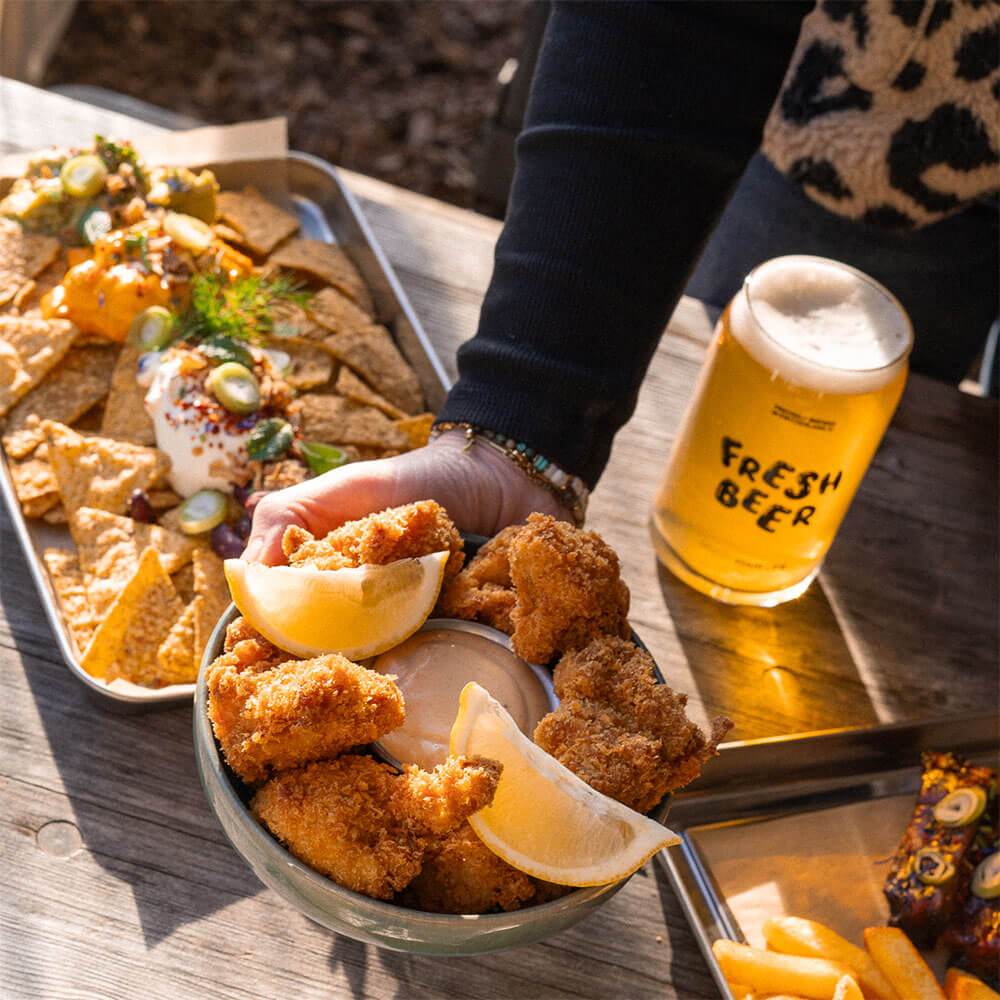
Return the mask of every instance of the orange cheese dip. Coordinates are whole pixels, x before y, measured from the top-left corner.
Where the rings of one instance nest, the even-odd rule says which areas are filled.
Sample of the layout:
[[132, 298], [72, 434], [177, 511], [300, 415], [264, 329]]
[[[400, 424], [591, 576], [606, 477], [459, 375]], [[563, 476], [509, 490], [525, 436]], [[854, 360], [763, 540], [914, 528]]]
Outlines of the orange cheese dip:
[[[70, 319], [82, 332], [97, 333], [117, 342], [124, 342], [133, 319], [142, 310], [155, 305], [176, 309], [181, 297], [181, 287], [157, 274], [146, 274], [127, 263], [119, 263], [106, 268], [96, 257], [70, 268], [62, 282], [43, 297], [42, 308], [44, 316]], [[182, 288], [186, 298], [186, 282]]]
[[405, 700], [406, 718], [403, 726], [381, 737], [378, 743], [403, 764], [415, 763], [428, 770], [447, 759], [450, 731], [458, 711], [460, 693], [467, 682], [476, 681], [506, 708], [522, 731], [530, 737], [540, 719], [551, 710], [548, 692], [530, 666], [502, 645], [482, 636], [449, 629], [431, 629], [418, 633], [376, 659], [371, 669], [394, 676]]
[[[188, 268], [172, 274], [150, 262], [160, 260], [166, 250], [176, 250], [169, 236], [157, 235], [156, 227], [148, 227], [148, 252], [132, 238], [139, 236], [136, 230], [118, 230], [96, 241], [92, 255], [77, 263], [79, 251], [70, 251], [66, 257], [71, 266], [61, 282], [41, 299], [43, 316], [70, 319], [83, 332], [100, 334], [115, 342], [124, 343], [135, 315], [152, 306], [162, 306], [180, 315], [188, 306]], [[252, 270], [252, 262], [242, 254], [218, 240], [214, 240], [209, 250], [219, 268], [233, 278]]]

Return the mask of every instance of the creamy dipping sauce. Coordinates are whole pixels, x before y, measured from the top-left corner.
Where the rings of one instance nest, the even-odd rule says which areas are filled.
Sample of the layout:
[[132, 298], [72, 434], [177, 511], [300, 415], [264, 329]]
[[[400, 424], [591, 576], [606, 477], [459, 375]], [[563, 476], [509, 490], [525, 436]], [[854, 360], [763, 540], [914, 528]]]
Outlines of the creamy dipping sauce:
[[450, 731], [458, 711], [460, 694], [466, 683], [476, 681], [506, 708], [521, 730], [530, 737], [539, 721], [552, 708], [548, 692], [530, 666], [499, 643], [480, 635], [451, 629], [437, 628], [419, 632], [375, 660], [371, 669], [396, 676], [396, 683], [404, 696], [406, 715], [404, 725], [381, 737], [379, 745], [404, 764], [415, 763], [427, 770], [447, 759]]

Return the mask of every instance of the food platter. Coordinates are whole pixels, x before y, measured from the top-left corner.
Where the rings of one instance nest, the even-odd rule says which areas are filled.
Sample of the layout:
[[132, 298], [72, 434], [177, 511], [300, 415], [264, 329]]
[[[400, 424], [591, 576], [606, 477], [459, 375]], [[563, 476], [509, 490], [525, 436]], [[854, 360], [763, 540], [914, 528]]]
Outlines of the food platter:
[[[450, 381], [391, 267], [354, 200], [330, 165], [304, 153], [290, 152], [280, 158], [211, 162], [192, 157], [191, 166], [211, 170], [223, 188], [255, 187], [264, 197], [298, 217], [303, 237], [341, 245], [360, 273], [374, 302], [375, 319], [389, 330], [402, 355], [417, 374], [429, 410], [439, 409]], [[0, 490], [61, 654], [70, 671], [105, 709], [132, 713], [191, 701], [194, 684], [176, 684], [160, 689], [105, 683], [82, 669], [80, 652], [63, 616], [55, 590], [42, 558], [44, 550], [69, 548], [71, 541], [66, 525], [51, 525], [38, 518], [26, 519], [18, 501], [6, 454], [0, 454]]]
[[[683, 907], [723, 998], [733, 997], [711, 948], [714, 941], [726, 939], [763, 947], [758, 928], [766, 917], [788, 915], [808, 917], [825, 923], [850, 940], [860, 941], [859, 926], [885, 924], [889, 912], [880, 892], [893, 850], [903, 834], [920, 784], [920, 753], [926, 750], [954, 751], [974, 763], [996, 764], [1000, 746], [1000, 714], [994, 713], [839, 730], [726, 744], [698, 782], [673, 797], [670, 824], [682, 841], [657, 855]], [[940, 974], [943, 956], [930, 956], [930, 963]]]

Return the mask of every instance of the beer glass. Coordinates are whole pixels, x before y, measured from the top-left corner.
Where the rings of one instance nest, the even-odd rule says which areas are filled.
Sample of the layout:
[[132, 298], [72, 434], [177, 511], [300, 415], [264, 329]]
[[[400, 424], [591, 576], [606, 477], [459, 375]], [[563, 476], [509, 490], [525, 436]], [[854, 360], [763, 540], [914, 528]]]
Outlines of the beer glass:
[[768, 606], [799, 596], [814, 578], [898, 403], [905, 382], [913, 329], [902, 307], [883, 286], [849, 266], [819, 257], [787, 256], [765, 262], [752, 271], [722, 315], [655, 500], [651, 529], [658, 557], [678, 577], [705, 594], [727, 603]]

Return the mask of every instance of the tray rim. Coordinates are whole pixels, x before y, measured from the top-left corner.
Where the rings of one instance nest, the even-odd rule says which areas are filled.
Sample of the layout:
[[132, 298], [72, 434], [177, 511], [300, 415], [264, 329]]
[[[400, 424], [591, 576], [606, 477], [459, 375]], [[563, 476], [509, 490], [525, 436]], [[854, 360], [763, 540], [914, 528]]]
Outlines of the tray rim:
[[[879, 759], [879, 743], [887, 750], [909, 743], [912, 753], [938, 746], [974, 757], [990, 756], [995, 767], [1000, 753], [1000, 710], [930, 719], [849, 727], [732, 742], [719, 746], [723, 775], [712, 778], [718, 760], [707, 767], [708, 780], [701, 778], [674, 796], [669, 823], [681, 842], [658, 852], [655, 858], [667, 876], [723, 1000], [736, 1000], [711, 949], [715, 939], [741, 940], [742, 936], [723, 896], [716, 891], [711, 870], [688, 831], [706, 824], [745, 823], [776, 816], [816, 809], [901, 793], [900, 785], [909, 782], [914, 794], [919, 786], [919, 758], [887, 767]], [[754, 791], [740, 793], [727, 769], [736, 775], [773, 756], [790, 764], [774, 774], [775, 779]], [[802, 768], [790, 763], [798, 750], [824, 760], [824, 768]], [[839, 760], [856, 762], [846, 773], [830, 774], [837, 764]], [[873, 747], [875, 751], [858, 763], [858, 747]]]
[[[0, 495], [8, 513], [60, 653], [69, 671], [101, 707], [116, 713], [129, 713], [169, 708], [192, 703], [196, 687], [195, 682], [146, 691], [139, 689], [117, 690], [86, 672], [81, 665], [46, 568], [38, 555], [13, 484], [7, 453], [0, 446]], [[289, 149], [283, 158], [265, 157], [258, 160], [213, 160], [209, 157], [201, 158], [196, 152], [192, 157], [192, 166], [200, 166], [215, 163], [237, 169], [243, 164], [274, 162], [303, 164], [325, 175], [336, 190], [377, 264], [399, 307], [424, 352], [429, 365], [445, 393], [450, 388], [451, 379], [414, 310], [392, 266], [377, 240], [357, 201], [341, 178], [336, 166], [314, 155]], [[296, 194], [290, 185], [288, 194]]]

